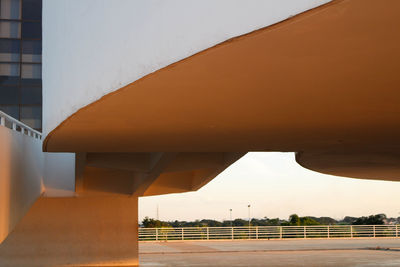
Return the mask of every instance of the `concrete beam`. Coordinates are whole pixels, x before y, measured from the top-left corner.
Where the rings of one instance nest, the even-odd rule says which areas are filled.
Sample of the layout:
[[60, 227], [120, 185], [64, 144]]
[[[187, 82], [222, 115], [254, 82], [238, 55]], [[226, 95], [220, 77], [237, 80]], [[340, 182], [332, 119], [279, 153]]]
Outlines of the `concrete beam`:
[[176, 158], [177, 154], [178, 153], [153, 153], [153, 155], [151, 159], [151, 169], [149, 172], [145, 173], [142, 174], [142, 179], [137, 183], [137, 187], [134, 188], [134, 195], [137, 196], [142, 196], [144, 193], [154, 182], [161, 174], [168, 165]]

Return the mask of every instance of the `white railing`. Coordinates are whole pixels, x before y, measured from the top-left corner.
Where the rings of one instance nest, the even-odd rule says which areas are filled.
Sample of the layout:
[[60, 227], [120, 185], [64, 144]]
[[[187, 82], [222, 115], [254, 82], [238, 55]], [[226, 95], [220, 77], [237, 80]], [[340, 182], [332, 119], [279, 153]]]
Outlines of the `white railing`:
[[251, 239], [289, 239], [300, 238], [304, 239], [319, 238], [358, 238], [395, 237], [399, 237], [399, 229], [398, 225], [336, 225], [326, 226], [319, 225], [317, 226], [279, 226], [223, 227], [196, 227], [174, 228], [139, 228], [139, 241], [161, 241], [184, 240], [228, 240]]
[[9, 128], [15, 131], [17, 131], [37, 139], [41, 140], [42, 138], [42, 134], [21, 122], [1, 111], [0, 112], [0, 126], [8, 127]]

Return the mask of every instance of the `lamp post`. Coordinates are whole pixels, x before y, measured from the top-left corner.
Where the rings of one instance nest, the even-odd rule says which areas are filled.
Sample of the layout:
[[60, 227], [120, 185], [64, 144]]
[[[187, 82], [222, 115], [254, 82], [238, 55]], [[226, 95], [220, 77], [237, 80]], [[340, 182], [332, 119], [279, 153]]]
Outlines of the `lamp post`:
[[250, 216], [250, 209], [251, 205], [249, 203], [248, 208], [248, 220], [249, 226], [250, 228], [250, 223], [251, 219]]
[[248, 238], [249, 240], [251, 237], [251, 232], [250, 223], [251, 219], [250, 218], [250, 208], [251, 206], [252, 205], [248, 204], [248, 225], [249, 229]]
[[232, 209], [230, 209], [230, 221], [231, 227], [233, 227], [232, 216]]

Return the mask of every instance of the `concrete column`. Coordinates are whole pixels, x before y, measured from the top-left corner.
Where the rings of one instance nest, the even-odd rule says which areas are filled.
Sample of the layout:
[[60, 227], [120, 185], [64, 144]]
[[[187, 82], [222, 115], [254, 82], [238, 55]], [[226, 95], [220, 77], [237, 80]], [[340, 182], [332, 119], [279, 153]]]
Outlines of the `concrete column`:
[[138, 197], [106, 197], [97, 197], [53, 198], [40, 198], [34, 205], [14, 230], [0, 246], [0, 266], [59, 266], [70, 265], [74, 266], [97, 265], [103, 266], [138, 265]]

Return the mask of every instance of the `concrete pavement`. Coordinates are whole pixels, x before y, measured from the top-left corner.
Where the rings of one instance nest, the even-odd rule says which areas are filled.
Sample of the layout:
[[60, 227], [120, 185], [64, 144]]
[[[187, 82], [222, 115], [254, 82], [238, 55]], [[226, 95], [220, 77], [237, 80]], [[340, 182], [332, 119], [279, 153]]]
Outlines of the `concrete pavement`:
[[345, 239], [283, 240], [225, 241], [196, 241], [174, 242], [158, 242], [140, 243], [139, 248], [140, 262], [141, 266], [336, 266], [400, 266], [400, 239], [375, 238], [377, 239]]

